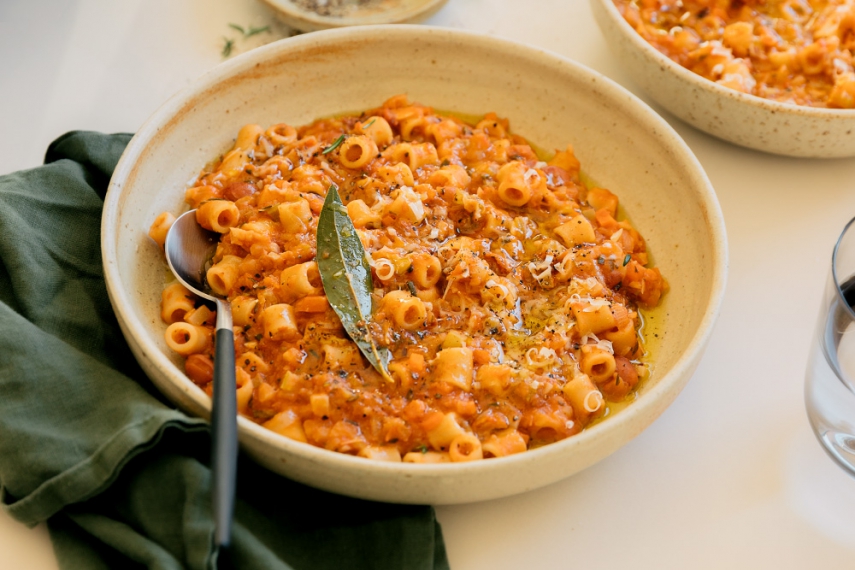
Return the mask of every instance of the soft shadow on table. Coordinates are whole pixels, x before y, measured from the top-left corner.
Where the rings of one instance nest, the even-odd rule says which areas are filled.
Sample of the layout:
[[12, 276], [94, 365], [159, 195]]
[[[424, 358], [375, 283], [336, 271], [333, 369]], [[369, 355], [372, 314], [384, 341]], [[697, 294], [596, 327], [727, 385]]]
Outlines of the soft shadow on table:
[[785, 487], [786, 500], [795, 512], [821, 534], [848, 548], [855, 549], [855, 479], [843, 471], [823, 450], [808, 428], [799, 431], [790, 442], [784, 465]]

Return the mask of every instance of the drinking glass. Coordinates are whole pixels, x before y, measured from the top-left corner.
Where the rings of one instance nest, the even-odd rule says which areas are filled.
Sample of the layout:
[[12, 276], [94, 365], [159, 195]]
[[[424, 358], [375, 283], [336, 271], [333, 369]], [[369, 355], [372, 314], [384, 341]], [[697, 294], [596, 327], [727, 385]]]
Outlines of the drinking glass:
[[806, 371], [805, 398], [807, 413], [814, 433], [828, 454], [851, 475], [855, 476], [855, 309], [855, 218], [846, 225], [835, 246], [832, 257], [831, 270]]

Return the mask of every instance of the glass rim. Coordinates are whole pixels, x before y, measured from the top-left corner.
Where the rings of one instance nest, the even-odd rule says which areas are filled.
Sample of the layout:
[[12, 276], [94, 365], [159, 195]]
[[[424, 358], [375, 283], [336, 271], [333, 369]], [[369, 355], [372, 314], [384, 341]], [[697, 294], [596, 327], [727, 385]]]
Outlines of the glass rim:
[[834, 285], [837, 296], [842, 305], [845, 307], [850, 317], [855, 321], [855, 310], [849, 304], [845, 297], [841, 287], [840, 281], [838, 277], [836, 263], [839, 249], [843, 240], [850, 228], [855, 222], [855, 216], [844, 226], [835, 244], [833, 251], [831, 268]]

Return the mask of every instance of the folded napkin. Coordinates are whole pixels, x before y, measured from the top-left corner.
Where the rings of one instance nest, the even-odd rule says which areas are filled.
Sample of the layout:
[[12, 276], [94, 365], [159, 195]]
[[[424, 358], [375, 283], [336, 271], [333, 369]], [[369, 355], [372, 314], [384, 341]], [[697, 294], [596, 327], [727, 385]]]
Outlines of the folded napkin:
[[[210, 564], [213, 527], [211, 514], [208, 423], [179, 412], [162, 399], [139, 368], [122, 337], [105, 292], [99, 243], [101, 211], [110, 176], [131, 135], [72, 132], [57, 139], [48, 149], [44, 166], [0, 177], [0, 497], [4, 510], [27, 526], [46, 521], [61, 568], [94, 570], [111, 568], [204, 569]], [[266, 471], [245, 458], [240, 459], [232, 558], [238, 569], [448, 569], [441, 531], [431, 507], [382, 504], [348, 498], [312, 489]]]

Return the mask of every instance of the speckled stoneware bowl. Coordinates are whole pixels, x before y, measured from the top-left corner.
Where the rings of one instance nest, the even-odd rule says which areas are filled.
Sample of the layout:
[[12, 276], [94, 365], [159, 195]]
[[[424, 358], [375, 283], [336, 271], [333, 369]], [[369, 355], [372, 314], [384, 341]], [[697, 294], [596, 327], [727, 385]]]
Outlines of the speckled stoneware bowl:
[[831, 158], [855, 156], [855, 110], [812, 108], [782, 103], [739, 92], [719, 85], [684, 68], [661, 53], [648, 43], [624, 20], [611, 0], [590, 0], [594, 16], [612, 51], [635, 82], [654, 100], [678, 117], [701, 130], [735, 144], [771, 153], [799, 157]]
[[131, 141], [117, 167], [105, 203], [102, 230], [103, 258], [108, 289], [122, 329], [140, 363], [166, 397], [188, 413], [208, 417], [209, 398], [184, 375], [181, 359], [166, 349], [159, 312], [160, 294], [168, 273], [161, 252], [146, 235], [152, 221], [161, 211], [181, 212], [184, 190], [203, 165], [229, 148], [239, 128], [246, 123], [301, 125], [320, 117], [370, 108], [399, 93], [439, 109], [477, 115], [492, 111], [510, 119], [512, 130], [549, 150], [573, 144], [585, 172], [600, 184], [618, 193], [635, 226], [642, 232], [671, 288], [657, 316], [647, 324], [657, 327], [661, 340], [654, 356], [655, 373], [631, 405], [575, 437], [515, 456], [460, 464], [424, 465], [378, 462], [328, 451], [284, 438], [241, 417], [239, 423], [241, 447], [263, 465], [298, 481], [348, 495], [392, 502], [448, 504], [490, 499], [534, 489], [571, 475], [608, 456], [645, 429], [677, 396], [698, 364], [717, 315], [726, 280], [726, 237], [721, 212], [711, 185], [695, 157], [669, 125], [626, 90], [594, 72], [555, 54], [488, 36], [425, 27], [381, 26], [318, 32], [270, 44], [222, 64], [170, 100], [150, 118]]
[[[334, 28], [364, 25], [417, 23], [426, 19], [438, 11], [449, 0], [368, 0], [364, 2], [343, 2], [339, 0], [263, 0], [276, 11], [277, 15], [286, 25], [305, 32]], [[337, 14], [335, 7], [350, 5], [350, 9]]]

